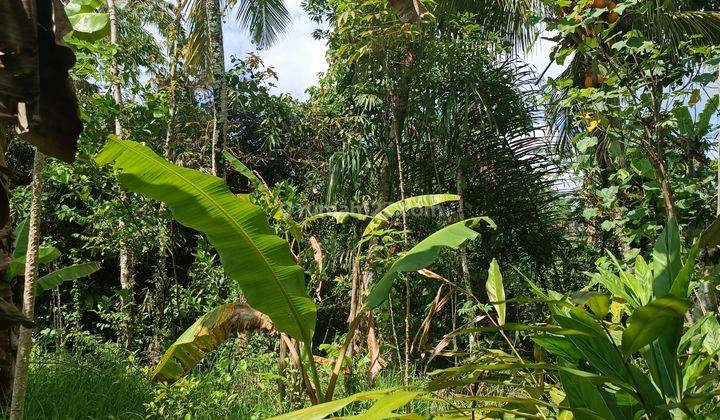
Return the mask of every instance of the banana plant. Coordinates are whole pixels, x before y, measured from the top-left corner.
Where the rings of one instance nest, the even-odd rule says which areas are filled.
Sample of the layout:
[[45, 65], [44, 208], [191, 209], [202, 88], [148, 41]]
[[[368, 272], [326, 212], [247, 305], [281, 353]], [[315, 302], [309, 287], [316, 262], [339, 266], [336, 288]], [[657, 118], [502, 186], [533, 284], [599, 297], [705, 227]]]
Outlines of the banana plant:
[[275, 235], [262, 208], [251, 203], [247, 199], [233, 194], [222, 179], [199, 171], [180, 167], [159, 156], [148, 147], [139, 143], [110, 136], [105, 146], [95, 159], [101, 165], [111, 164], [118, 173], [118, 180], [128, 190], [165, 203], [179, 223], [204, 233], [218, 252], [226, 274], [242, 291], [249, 305], [270, 318], [276, 330], [285, 333], [303, 343], [310, 367], [315, 388], [322, 395], [316, 367], [312, 360], [311, 346], [316, 322], [316, 306], [306, 292], [303, 270], [294, 260], [287, 241]]
[[466, 242], [477, 238], [481, 235], [475, 230], [483, 221], [493, 229], [497, 227], [490, 218], [482, 216], [465, 220], [445, 227], [428, 236], [394, 261], [379, 282], [375, 284], [365, 302], [351, 324], [342, 347], [334, 365], [327, 390], [326, 400], [332, 400], [335, 385], [341, 369], [347, 349], [351, 342], [362, 318], [360, 314], [378, 307], [388, 299], [394, 279], [403, 272], [421, 271], [433, 263], [443, 249], [457, 249]]
[[[38, 292], [44, 292], [61, 285], [62, 283], [86, 277], [99, 270], [100, 266], [99, 262], [90, 262], [70, 265], [53, 271], [39, 278], [37, 282]], [[28, 231], [29, 225], [28, 220], [23, 220], [16, 228], [14, 232], [15, 242], [13, 254], [4, 277], [3, 281], [8, 282], [24, 271], [25, 265], [25, 256], [28, 244]], [[61, 252], [57, 248], [50, 246], [44, 246], [39, 248], [38, 254], [40, 266], [46, 266], [55, 261], [61, 256]]]

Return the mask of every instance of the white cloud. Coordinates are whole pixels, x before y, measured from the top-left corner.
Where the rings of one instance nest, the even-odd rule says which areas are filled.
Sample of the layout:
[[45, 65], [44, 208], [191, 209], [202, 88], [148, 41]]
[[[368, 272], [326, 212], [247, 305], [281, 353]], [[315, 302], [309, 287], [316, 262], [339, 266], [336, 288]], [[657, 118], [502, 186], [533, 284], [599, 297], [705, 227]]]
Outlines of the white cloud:
[[[278, 75], [275, 92], [280, 93], [288, 93], [299, 100], [307, 97], [305, 92], [307, 88], [317, 84], [319, 73], [327, 70], [327, 62], [325, 58], [327, 47], [324, 41], [317, 41], [312, 36], [312, 31], [318, 27], [317, 23], [312, 22], [301, 6], [301, 0], [287, 0], [286, 4], [292, 18], [292, 23], [288, 30], [275, 45], [259, 52], [266, 66], [274, 68]], [[232, 55], [242, 59], [247, 53], [255, 50], [246, 33], [238, 28], [231, 13], [224, 26], [226, 66], [230, 61]]]

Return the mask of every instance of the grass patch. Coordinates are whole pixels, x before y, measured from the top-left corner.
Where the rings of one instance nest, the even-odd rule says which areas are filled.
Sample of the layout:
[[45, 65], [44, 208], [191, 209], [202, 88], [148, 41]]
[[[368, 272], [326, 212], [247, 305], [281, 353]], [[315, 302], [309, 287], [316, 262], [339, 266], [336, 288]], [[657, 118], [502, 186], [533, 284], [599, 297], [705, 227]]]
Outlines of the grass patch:
[[145, 418], [147, 412], [145, 406], [152, 399], [152, 385], [143, 373], [120, 353], [110, 349], [99, 349], [90, 353], [82, 354], [73, 354], [66, 352], [34, 355], [29, 376], [25, 407], [25, 418], [34, 419], [112, 418], [137, 419]]

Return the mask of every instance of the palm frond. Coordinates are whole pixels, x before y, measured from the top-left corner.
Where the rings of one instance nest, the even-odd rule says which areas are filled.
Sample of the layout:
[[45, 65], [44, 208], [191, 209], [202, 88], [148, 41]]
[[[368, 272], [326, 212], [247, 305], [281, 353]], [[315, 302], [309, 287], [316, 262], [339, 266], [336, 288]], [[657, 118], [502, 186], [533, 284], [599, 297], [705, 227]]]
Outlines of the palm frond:
[[[290, 14], [282, 0], [221, 0], [220, 5], [223, 15], [232, 13], [239, 27], [248, 32], [253, 43], [262, 49], [276, 42], [282, 33], [286, 31], [291, 22]], [[187, 68], [195, 75], [201, 74], [203, 69], [209, 68], [209, 46], [205, 0], [190, 0], [184, 5], [189, 29], [188, 41], [185, 47], [184, 57]]]
[[439, 2], [434, 12], [438, 19], [441, 27], [446, 27], [450, 20], [456, 19], [459, 14], [468, 13], [472, 14], [477, 22], [488, 32], [496, 32], [503, 36], [518, 50], [526, 49], [536, 40], [542, 30], [534, 18], [546, 16], [549, 12], [546, 4], [540, 0], [445, 0]]
[[282, 0], [229, 0], [230, 6], [234, 6], [235, 18], [240, 28], [247, 30], [255, 44], [261, 48], [267, 47], [275, 43], [281, 34], [286, 31], [291, 22], [290, 14]]

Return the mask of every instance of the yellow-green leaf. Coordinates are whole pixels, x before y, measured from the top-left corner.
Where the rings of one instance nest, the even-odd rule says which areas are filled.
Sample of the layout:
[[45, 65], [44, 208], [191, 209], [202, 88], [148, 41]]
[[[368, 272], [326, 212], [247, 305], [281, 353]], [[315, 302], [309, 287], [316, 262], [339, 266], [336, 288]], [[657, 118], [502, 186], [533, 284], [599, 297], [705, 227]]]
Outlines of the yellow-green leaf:
[[497, 312], [499, 325], [504, 325], [506, 318], [506, 305], [505, 300], [506, 300], [503, 282], [503, 278], [497, 261], [493, 259], [488, 270], [488, 278], [486, 284], [486, 289], [489, 300]]

